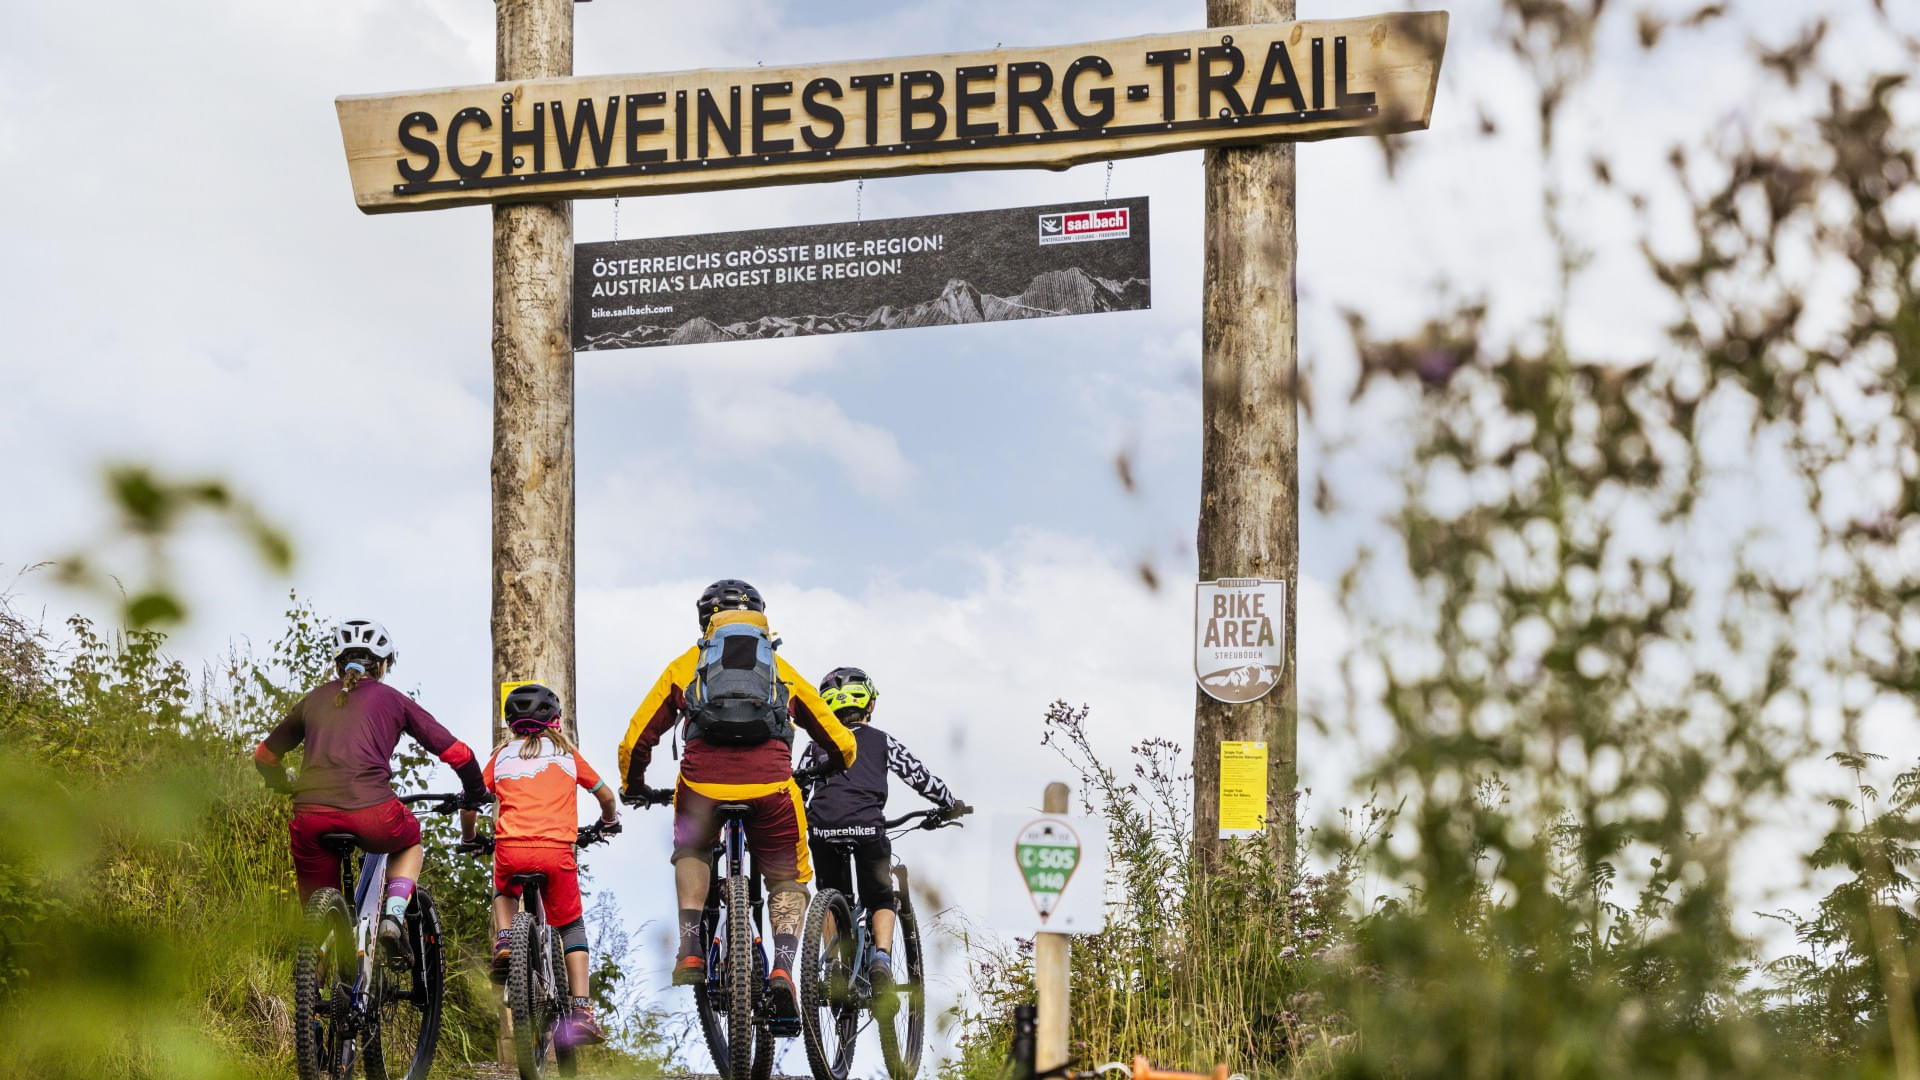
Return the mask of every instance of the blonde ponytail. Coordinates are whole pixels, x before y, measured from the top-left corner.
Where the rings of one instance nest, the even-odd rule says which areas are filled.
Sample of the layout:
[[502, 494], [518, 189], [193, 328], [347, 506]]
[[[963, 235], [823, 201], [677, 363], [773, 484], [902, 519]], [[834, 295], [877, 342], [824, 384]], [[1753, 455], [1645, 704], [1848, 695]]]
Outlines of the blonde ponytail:
[[542, 734], [525, 736], [509, 734], [507, 738], [494, 748], [495, 756], [512, 745], [517, 739], [519, 743], [518, 753], [521, 758], [533, 758], [541, 755], [543, 739], [551, 739], [560, 750], [577, 757], [579, 753], [576, 745], [564, 733], [560, 728], [556, 727]]

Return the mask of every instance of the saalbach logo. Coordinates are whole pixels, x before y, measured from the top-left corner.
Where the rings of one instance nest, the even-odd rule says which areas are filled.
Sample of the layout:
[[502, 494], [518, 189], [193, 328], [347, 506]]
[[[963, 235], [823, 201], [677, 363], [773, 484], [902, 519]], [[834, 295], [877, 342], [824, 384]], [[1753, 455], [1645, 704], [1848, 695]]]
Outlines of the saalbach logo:
[[1130, 211], [1126, 206], [1091, 210], [1045, 213], [1038, 216], [1038, 242], [1043, 245], [1129, 237], [1130, 231]]

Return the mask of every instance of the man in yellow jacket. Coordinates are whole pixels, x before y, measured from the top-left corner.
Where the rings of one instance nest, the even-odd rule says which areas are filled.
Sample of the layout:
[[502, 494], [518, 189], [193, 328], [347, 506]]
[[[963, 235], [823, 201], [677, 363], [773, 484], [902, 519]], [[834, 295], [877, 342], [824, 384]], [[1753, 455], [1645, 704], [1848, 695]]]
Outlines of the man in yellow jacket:
[[703, 639], [667, 666], [635, 713], [617, 752], [625, 799], [638, 803], [655, 794], [643, 781], [654, 747], [684, 717], [688, 723], [687, 741], [674, 794], [674, 852], [680, 947], [673, 983], [695, 986], [705, 981], [705, 948], [701, 927], [719, 829], [717, 807], [726, 802], [748, 805], [752, 812], [746, 823], [748, 847], [765, 884], [776, 952], [769, 978], [776, 1010], [784, 1018], [798, 1015], [792, 972], [811, 874], [803, 798], [791, 775], [793, 725], [803, 728], [827, 756], [830, 768], [844, 769], [856, 759], [856, 740], [808, 681], [774, 653], [761, 594], [744, 580], [724, 579], [708, 587], [697, 601]]

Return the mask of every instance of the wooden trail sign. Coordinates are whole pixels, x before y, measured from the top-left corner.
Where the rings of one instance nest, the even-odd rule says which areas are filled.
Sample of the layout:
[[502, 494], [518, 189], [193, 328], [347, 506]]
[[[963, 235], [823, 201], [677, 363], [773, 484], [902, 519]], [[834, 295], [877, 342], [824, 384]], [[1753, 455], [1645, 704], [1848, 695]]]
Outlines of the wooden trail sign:
[[368, 214], [470, 204], [672, 192], [963, 169], [1045, 167], [1206, 147], [1424, 129], [1429, 122], [1447, 28], [1446, 12], [1409, 12], [1349, 19], [1231, 26], [1073, 46], [1014, 49], [791, 67], [521, 80], [407, 93], [339, 97], [336, 104], [357, 205]]

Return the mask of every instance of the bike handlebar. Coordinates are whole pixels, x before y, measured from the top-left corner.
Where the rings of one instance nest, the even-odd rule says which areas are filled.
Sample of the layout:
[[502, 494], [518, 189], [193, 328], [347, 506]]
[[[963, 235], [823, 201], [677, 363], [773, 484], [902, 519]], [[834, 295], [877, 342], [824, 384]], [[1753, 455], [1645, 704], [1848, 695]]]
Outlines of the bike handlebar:
[[[590, 825], [577, 827], [575, 845], [582, 848], [605, 842], [622, 830], [619, 821], [610, 822], [598, 821]], [[494, 836], [483, 833], [478, 835], [471, 841], [459, 841], [454, 848], [455, 853], [474, 855], [489, 855], [493, 853], [497, 843]]]
[[598, 821], [590, 825], [578, 827], [575, 846], [583, 848], [606, 841], [621, 831], [620, 823], [616, 820], [612, 822]]
[[619, 800], [630, 807], [643, 808], [668, 805], [672, 803], [674, 796], [673, 789], [656, 789], [644, 787], [637, 792], [623, 791]]
[[432, 813], [452, 813], [461, 809], [462, 793], [416, 793], [397, 797], [398, 801], [407, 805], [430, 802], [439, 804], [428, 808], [423, 812]]
[[935, 807], [912, 812], [884, 822], [884, 828], [889, 829], [897, 828], [919, 819], [926, 819], [915, 827], [928, 830], [951, 826], [960, 826], [959, 818], [972, 814], [974, 808], [964, 803], [957, 803], [945, 808]]

